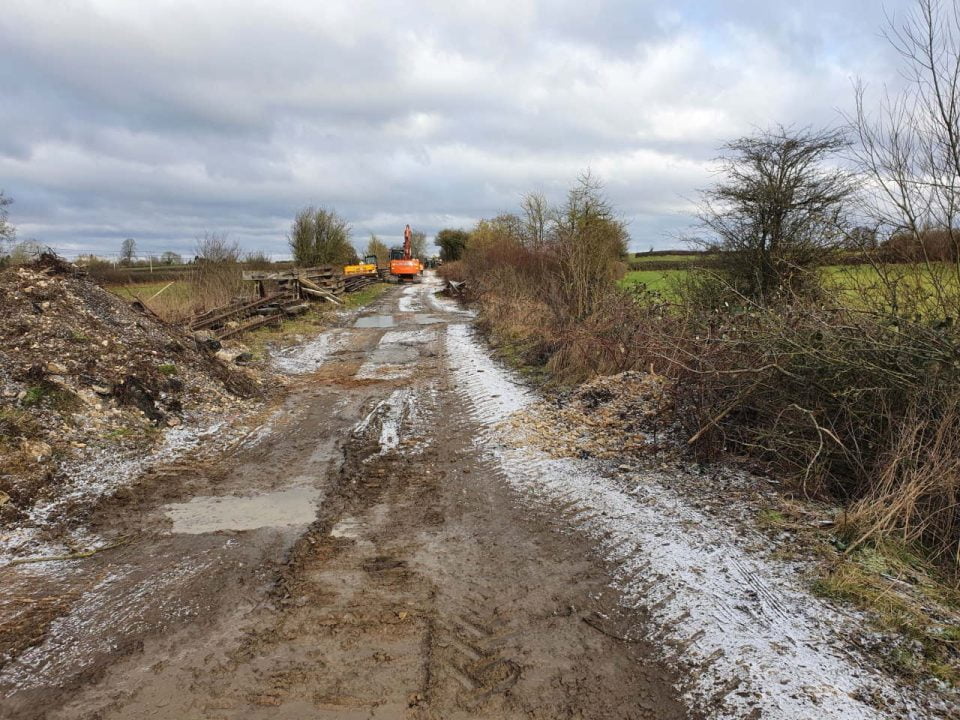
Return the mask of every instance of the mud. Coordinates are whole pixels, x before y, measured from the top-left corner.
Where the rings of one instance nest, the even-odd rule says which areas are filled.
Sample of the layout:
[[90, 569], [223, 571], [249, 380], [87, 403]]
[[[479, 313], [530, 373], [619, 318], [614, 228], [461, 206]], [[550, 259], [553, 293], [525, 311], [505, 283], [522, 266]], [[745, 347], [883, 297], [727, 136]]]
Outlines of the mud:
[[591, 543], [522, 505], [496, 462], [476, 447], [483, 420], [464, 411], [443, 338], [449, 322], [463, 323], [466, 314], [433, 296], [426, 283], [389, 292], [352, 325], [286, 353], [280, 362], [296, 377], [289, 396], [264, 419], [211, 457], [188, 457], [157, 466], [89, 509], [88, 526], [94, 543], [122, 543], [82, 560], [0, 569], [0, 639], [7, 632], [0, 672], [0, 716], [7, 718], [696, 718], [679, 699], [681, 676], [644, 637], [642, 611], [628, 615]]

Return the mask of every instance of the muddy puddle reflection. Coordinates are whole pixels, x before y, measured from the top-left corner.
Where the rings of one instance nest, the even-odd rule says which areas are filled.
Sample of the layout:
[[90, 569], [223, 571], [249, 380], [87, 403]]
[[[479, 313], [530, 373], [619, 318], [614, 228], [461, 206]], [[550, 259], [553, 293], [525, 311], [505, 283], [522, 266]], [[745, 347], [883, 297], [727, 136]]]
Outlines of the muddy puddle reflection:
[[382, 328], [395, 326], [395, 321], [391, 315], [370, 315], [358, 317], [353, 326], [359, 328]]
[[304, 486], [266, 494], [246, 497], [231, 496], [209, 497], [196, 497], [188, 502], [169, 504], [164, 508], [166, 515], [173, 521], [173, 532], [179, 534], [201, 534], [222, 531], [240, 531], [271, 527], [275, 528], [307, 525], [314, 520], [321, 496], [320, 490]]

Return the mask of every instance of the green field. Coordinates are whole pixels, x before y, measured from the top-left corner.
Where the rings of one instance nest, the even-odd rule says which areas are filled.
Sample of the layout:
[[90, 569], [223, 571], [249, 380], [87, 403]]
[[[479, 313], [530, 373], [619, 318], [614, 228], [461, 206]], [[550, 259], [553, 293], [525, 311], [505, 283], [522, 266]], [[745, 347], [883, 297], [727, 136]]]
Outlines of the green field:
[[654, 255], [642, 254], [639, 256], [632, 256], [627, 259], [631, 265], [639, 265], [652, 262], [670, 262], [683, 263], [701, 260], [703, 256], [699, 255], [683, 254], [676, 254]]
[[[876, 268], [866, 264], [852, 265], [834, 265], [821, 268], [825, 287], [838, 292], [844, 303], [853, 306], [864, 305], [864, 298], [880, 296], [881, 278]], [[912, 265], [892, 265], [886, 267], [887, 280], [898, 284], [902, 291], [913, 296], [925, 294], [932, 297], [937, 283], [943, 289], [952, 294], [960, 290], [960, 275], [953, 265], [942, 264], [921, 270]], [[644, 287], [649, 291], [659, 293], [669, 300], [675, 300], [674, 280], [680, 278], [687, 270], [676, 269], [672, 270], [633, 270], [626, 273], [619, 283], [624, 289]]]
[[638, 288], [643, 285], [648, 291], [661, 293], [667, 296], [672, 295], [670, 278], [680, 276], [688, 271], [682, 270], [634, 270], [627, 273], [620, 281], [621, 288]]

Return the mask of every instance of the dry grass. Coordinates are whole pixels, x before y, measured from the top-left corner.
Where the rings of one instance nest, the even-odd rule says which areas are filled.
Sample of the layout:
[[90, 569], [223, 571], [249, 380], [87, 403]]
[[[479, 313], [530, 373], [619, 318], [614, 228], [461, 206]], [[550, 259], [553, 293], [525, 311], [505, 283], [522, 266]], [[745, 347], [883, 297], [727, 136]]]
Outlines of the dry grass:
[[[898, 270], [895, 286], [876, 288], [876, 308], [846, 307], [824, 300], [783, 296], [778, 305], [711, 303], [701, 287], [696, 302], [666, 304], [655, 295], [631, 294], [618, 290], [611, 274], [596, 273], [594, 289], [575, 298], [556, 289], [568, 278], [556, 268], [559, 261], [501, 234], [467, 250], [462, 263], [446, 267], [446, 276], [466, 278], [472, 296], [479, 301], [479, 322], [516, 363], [539, 368], [549, 383], [577, 383], [596, 375], [651, 368], [673, 380], [673, 411], [687, 432], [691, 449], [704, 459], [717, 459], [731, 452], [761, 461], [779, 475], [793, 478], [799, 491], [808, 498], [828, 498], [845, 506], [859, 543], [893, 540], [912, 544], [956, 575], [960, 572], [960, 443], [951, 432], [960, 418], [960, 335], [944, 317], [952, 307], [948, 286], [940, 284], [941, 296], [904, 289], [930, 287], [918, 278], [905, 285]], [[889, 293], [896, 292], [900, 314], [891, 314]]]
[[928, 546], [935, 556], [941, 556], [949, 565], [960, 566], [960, 547], [956, 540], [960, 535], [960, 439], [957, 432], [960, 413], [956, 405], [945, 409], [939, 417], [931, 418], [928, 408], [914, 408], [899, 425], [892, 445], [880, 462], [874, 481], [869, 484], [864, 495], [853, 504], [849, 520], [856, 529], [861, 542], [868, 538], [894, 538], [906, 544]]
[[163, 282], [111, 286], [107, 288], [122, 297], [139, 300], [160, 317], [169, 322], [179, 323], [192, 316], [226, 304], [238, 297], [252, 297], [255, 289], [253, 284], [242, 280], [241, 266], [237, 263], [210, 264], [182, 274], [182, 279]]

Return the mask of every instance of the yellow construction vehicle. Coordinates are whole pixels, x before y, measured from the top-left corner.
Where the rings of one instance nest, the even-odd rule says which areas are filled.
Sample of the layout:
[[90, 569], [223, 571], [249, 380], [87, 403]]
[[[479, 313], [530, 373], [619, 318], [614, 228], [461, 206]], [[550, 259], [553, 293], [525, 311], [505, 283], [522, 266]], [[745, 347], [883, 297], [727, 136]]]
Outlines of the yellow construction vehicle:
[[376, 255], [366, 255], [362, 263], [345, 266], [343, 270], [344, 277], [369, 276], [378, 276], [378, 264]]

